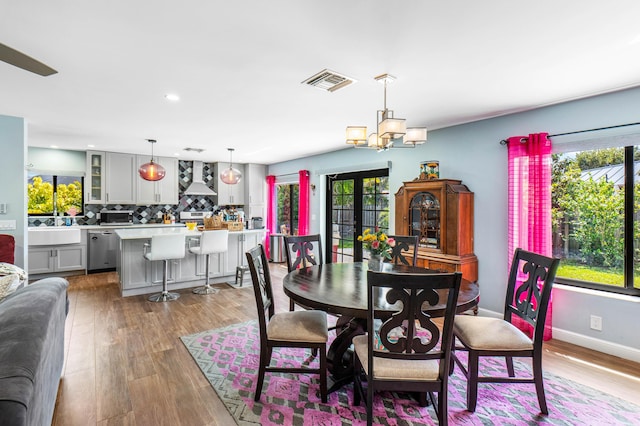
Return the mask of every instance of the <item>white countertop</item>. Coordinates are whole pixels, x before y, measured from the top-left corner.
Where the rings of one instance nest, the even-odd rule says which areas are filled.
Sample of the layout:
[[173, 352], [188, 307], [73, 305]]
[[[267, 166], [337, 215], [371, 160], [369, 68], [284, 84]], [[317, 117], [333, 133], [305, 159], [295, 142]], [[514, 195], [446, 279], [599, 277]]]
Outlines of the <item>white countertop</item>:
[[[126, 228], [119, 228], [114, 231], [122, 240], [137, 239], [148, 239], [155, 235], [183, 234], [187, 237], [198, 237], [201, 235], [201, 231], [196, 230], [190, 231], [185, 228], [187, 227], [149, 227], [139, 228], [141, 227], [133, 228], [130, 227]], [[230, 236], [235, 235], [255, 233], [264, 233], [266, 229], [257, 229], [253, 230], [233, 231], [228, 232]]]
[[79, 229], [96, 230], [102, 230], [124, 229], [147, 228], [184, 228], [186, 224], [180, 223], [167, 224], [159, 223], [148, 223], [146, 224], [118, 225], [78, 225]]

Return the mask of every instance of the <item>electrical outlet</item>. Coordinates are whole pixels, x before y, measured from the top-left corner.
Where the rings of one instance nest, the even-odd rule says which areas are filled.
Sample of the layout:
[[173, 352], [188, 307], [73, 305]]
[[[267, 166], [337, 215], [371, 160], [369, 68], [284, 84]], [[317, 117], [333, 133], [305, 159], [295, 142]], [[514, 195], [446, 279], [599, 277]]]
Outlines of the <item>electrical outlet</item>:
[[594, 315], [590, 315], [590, 328], [594, 330], [601, 331], [602, 331], [602, 317]]

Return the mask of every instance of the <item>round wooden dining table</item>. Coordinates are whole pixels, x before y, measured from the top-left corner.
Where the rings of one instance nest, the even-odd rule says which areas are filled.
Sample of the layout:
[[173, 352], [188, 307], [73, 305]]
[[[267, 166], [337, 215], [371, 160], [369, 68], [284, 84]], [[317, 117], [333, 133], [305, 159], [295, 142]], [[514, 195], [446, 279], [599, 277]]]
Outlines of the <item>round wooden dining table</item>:
[[[330, 345], [327, 355], [327, 363], [331, 381], [330, 391], [334, 391], [353, 379], [352, 353], [348, 350], [354, 337], [366, 333], [366, 320], [368, 311], [367, 300], [367, 263], [356, 262], [354, 263], [331, 263], [294, 270], [286, 275], [283, 280], [284, 293], [298, 304], [308, 308], [321, 310], [339, 316], [336, 329], [337, 336]], [[456, 312], [464, 312], [477, 306], [479, 299], [479, 287], [477, 283], [462, 278]], [[384, 319], [398, 310], [398, 306], [387, 303], [384, 293], [375, 297], [376, 317]], [[411, 273], [440, 272], [417, 267], [387, 263], [383, 263], [380, 270], [389, 273]], [[423, 310], [439, 317], [444, 311], [444, 303], [433, 306], [425, 304]], [[445, 302], [446, 296], [439, 299]]]

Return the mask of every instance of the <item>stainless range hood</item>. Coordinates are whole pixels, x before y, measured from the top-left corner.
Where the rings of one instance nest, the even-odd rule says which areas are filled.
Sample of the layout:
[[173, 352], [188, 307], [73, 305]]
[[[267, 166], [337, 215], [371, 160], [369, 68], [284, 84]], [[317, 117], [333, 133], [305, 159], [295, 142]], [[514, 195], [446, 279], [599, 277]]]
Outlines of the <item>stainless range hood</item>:
[[202, 195], [206, 196], [217, 195], [217, 193], [210, 188], [204, 183], [203, 176], [203, 161], [193, 161], [192, 171], [193, 175], [192, 182], [183, 194], [188, 195]]

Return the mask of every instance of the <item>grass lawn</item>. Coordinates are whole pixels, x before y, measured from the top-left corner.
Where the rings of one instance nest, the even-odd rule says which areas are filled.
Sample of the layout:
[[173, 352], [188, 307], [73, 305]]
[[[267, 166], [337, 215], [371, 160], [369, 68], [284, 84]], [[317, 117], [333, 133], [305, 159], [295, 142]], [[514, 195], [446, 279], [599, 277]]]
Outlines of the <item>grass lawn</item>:
[[[617, 286], [622, 287], [624, 286], [624, 279], [622, 271], [604, 268], [592, 267], [577, 264], [573, 264], [566, 261], [562, 261], [555, 276], [573, 279]], [[637, 287], [640, 285], [640, 277], [634, 277], [634, 286]]]

